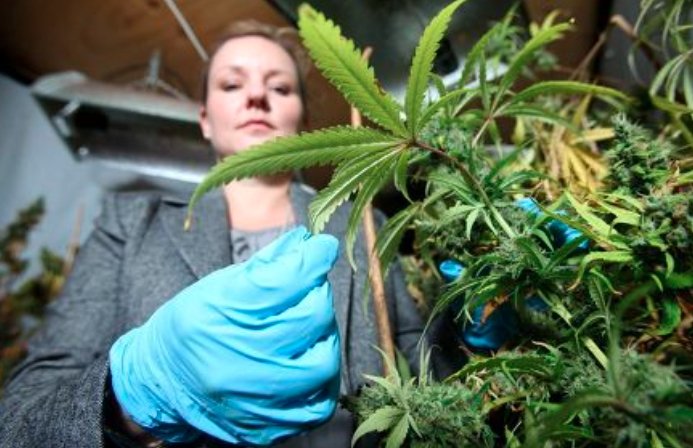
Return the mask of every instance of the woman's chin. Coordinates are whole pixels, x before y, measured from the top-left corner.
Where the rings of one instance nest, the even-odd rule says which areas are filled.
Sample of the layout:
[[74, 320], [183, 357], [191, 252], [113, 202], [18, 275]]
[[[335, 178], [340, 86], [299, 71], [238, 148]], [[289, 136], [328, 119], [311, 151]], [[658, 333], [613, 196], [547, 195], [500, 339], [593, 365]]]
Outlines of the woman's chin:
[[272, 140], [277, 137], [274, 135], [264, 135], [260, 136], [256, 136], [247, 138], [235, 145], [231, 152], [234, 153], [239, 153], [251, 150], [255, 147]]

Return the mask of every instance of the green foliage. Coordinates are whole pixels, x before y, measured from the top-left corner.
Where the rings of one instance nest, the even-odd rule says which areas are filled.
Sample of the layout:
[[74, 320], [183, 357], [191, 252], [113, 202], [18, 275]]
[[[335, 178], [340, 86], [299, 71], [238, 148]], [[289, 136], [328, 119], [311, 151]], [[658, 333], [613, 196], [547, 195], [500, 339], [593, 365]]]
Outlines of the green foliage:
[[683, 381], [671, 367], [662, 366], [648, 357], [627, 349], [619, 355], [623, 375], [618, 378], [620, 391], [616, 391], [605, 372], [587, 358], [582, 357], [575, 360], [565, 360], [565, 367], [557, 385], [559, 390], [564, 390], [566, 401], [555, 409], [536, 409], [534, 422], [527, 432], [526, 447], [544, 446], [548, 441], [566, 437], [561, 434], [567, 422], [588, 429], [587, 438], [594, 444], [610, 446], [646, 447], [650, 446], [650, 435], [653, 431], [673, 446], [683, 446], [693, 441], [690, 432], [693, 422], [690, 418], [693, 402], [690, 386]]
[[647, 132], [628, 122], [622, 115], [614, 119], [614, 128], [616, 136], [616, 143], [605, 154], [611, 165], [609, 175], [607, 179], [614, 191], [635, 195], [648, 193], [653, 189], [661, 185], [668, 175], [669, 168], [668, 163], [672, 149], [668, 144], [656, 140]]
[[[191, 205], [208, 190], [235, 179], [322, 164], [337, 165], [332, 179], [309, 206], [313, 231], [321, 231], [336, 209], [352, 200], [346, 238], [347, 253], [351, 254], [363, 210], [379, 190], [392, 183], [410, 204], [380, 229], [376, 249], [386, 271], [407, 231], [413, 235], [415, 253], [406, 270], [423, 309], [431, 309], [432, 318], [451, 308], [459, 329], [480, 306], [485, 319], [501, 305], [516, 311], [520, 331], [497, 353], [476, 354], [466, 366], [440, 384], [430, 381], [426, 371], [416, 379], [397, 372], [391, 359], [390, 377], [368, 376], [370, 384], [346, 403], [360, 421], [354, 440], [370, 432], [384, 433], [386, 446], [639, 446], [646, 444], [670, 447], [685, 446], [691, 439], [690, 379], [693, 271], [691, 251], [693, 232], [690, 164], [667, 142], [673, 133], [654, 138], [619, 114], [614, 123], [615, 139], [606, 153], [611, 163], [603, 190], [584, 195], [568, 192], [554, 196], [553, 182], [540, 164], [530, 165], [522, 146], [506, 151], [499, 121], [508, 119], [519, 125], [542, 122], [549, 133], [559, 129], [573, 140], [602, 139], [580, 134], [581, 122], [590, 120], [591, 97], [605, 99], [608, 105], [622, 110], [629, 100], [624, 93], [601, 86], [567, 81], [541, 81], [523, 89], [517, 87], [519, 78], [532, 74], [550, 44], [571, 30], [568, 24], [555, 23], [555, 14], [532, 28], [525, 42], [509, 16], [491, 28], [471, 49], [457, 86], [447, 87], [430, 71], [436, 50], [455, 9], [464, 2], [455, 1], [438, 14], [424, 32], [413, 59], [404, 106], [378, 87], [375, 76], [351, 41], [342, 37], [338, 27], [308, 5], [300, 8], [300, 32], [317, 65], [350, 102], [382, 129], [378, 130], [335, 128], [272, 141], [220, 162], [195, 192]], [[446, 259], [456, 259], [467, 267], [463, 276], [444, 286], [437, 264]], [[540, 213], [526, 213], [515, 204], [522, 197], [536, 197]], [[563, 240], [555, 234], [554, 228], [568, 228], [582, 236]], [[423, 187], [423, 198], [409, 194], [411, 183]], [[437, 100], [424, 101], [431, 84], [438, 92]], [[574, 116], [553, 105], [577, 105]], [[492, 77], [500, 63], [509, 68], [502, 75]], [[529, 301], [545, 304], [546, 310], [531, 309]], [[672, 113], [671, 120], [680, 120], [683, 112]]]
[[[459, 385], [450, 386], [430, 381], [423, 381], [416, 385], [413, 380], [403, 381], [396, 369], [390, 369], [394, 373], [388, 378], [370, 377], [374, 384], [363, 388], [358, 400], [348, 399], [344, 401], [345, 406], [362, 422], [353, 437], [352, 445], [366, 433], [374, 431], [389, 431], [386, 447], [400, 447], [404, 439], [403, 435], [408, 435], [409, 445], [413, 447], [473, 447], [494, 446], [490, 429], [484, 420], [482, 393]], [[428, 374], [424, 371], [421, 376], [425, 378]], [[385, 359], [393, 367], [391, 360]]]
[[394, 146], [398, 140], [390, 135], [368, 128], [354, 129], [340, 126], [310, 133], [276, 139], [259, 145], [251, 152], [243, 152], [232, 157], [228, 157], [214, 167], [196, 189], [190, 201], [190, 213], [198, 200], [206, 193], [234, 179], [241, 179], [257, 175], [263, 175], [303, 168], [310, 166], [325, 165], [343, 162], [359, 156], [367, 156], [374, 151], [380, 151]]
[[46, 305], [57, 296], [63, 285], [66, 269], [64, 259], [44, 248], [40, 254], [41, 272], [32, 278], [23, 279], [30, 262], [21, 257], [31, 232], [39, 222], [44, 212], [43, 200], [39, 199], [19, 212], [15, 220], [8, 225], [0, 235], [0, 386], [12, 367], [24, 357], [26, 350], [26, 341], [33, 326], [26, 323], [42, 317]]
[[428, 89], [430, 75], [433, 65], [434, 58], [439, 46], [440, 41], [444, 36], [453, 13], [465, 0], [456, 0], [446, 7], [433, 19], [424, 31], [418, 45], [412, 62], [406, 94], [405, 103], [405, 109], [407, 117], [407, 125], [412, 137], [416, 138], [416, 133], [420, 131], [419, 118], [425, 95]]
[[690, 25], [693, 9], [687, 0], [643, 0], [641, 12], [638, 22], [638, 30], [643, 40], [658, 39], [657, 46], [667, 60], [665, 64], [657, 74], [650, 88], [651, 94], [655, 97], [668, 100], [672, 106], [681, 100], [680, 94], [689, 113], [693, 112], [693, 88], [690, 83], [693, 78], [693, 45], [693, 29]]
[[[510, 69], [493, 85], [483, 76], [477, 76], [480, 87], [471, 89], [460, 98], [456, 93], [445, 92], [442, 98], [423, 109], [420, 100], [424, 80], [432, 79], [430, 75], [424, 77], [423, 72], [430, 69], [430, 63], [451, 14], [463, 2], [454, 2], [434, 19], [424, 35], [413, 62], [406, 111], [414, 116], [399, 117], [403, 107], [378, 88], [373, 73], [352, 43], [339, 34], [339, 28], [321, 14], [306, 5], [300, 8], [299, 28], [305, 44], [321, 70], [345, 96], [347, 100], [375, 122], [385, 128], [385, 132], [354, 130], [353, 137], [343, 128], [299, 135], [262, 144], [252, 151], [241, 154], [242, 158], [230, 157], [219, 163], [197, 188], [190, 202], [190, 210], [204, 193], [229, 181], [246, 177], [253, 173], [260, 175], [326, 163], [338, 163], [331, 185], [317, 196], [311, 209], [311, 221], [314, 232], [320, 231], [333, 212], [354, 193], [356, 207], [349, 221], [347, 252], [351, 253], [358, 223], [357, 213], [397, 172], [401, 174], [408, 163], [410, 170], [414, 160], [422, 164], [427, 157], [417, 157], [423, 152], [448, 160], [448, 166], [459, 172], [467, 190], [475, 195], [486, 210], [483, 219], [509, 235], [513, 231], [488, 196], [484, 187], [465, 164], [456, 161], [447, 148], [426, 144], [422, 137], [431, 132], [425, 129], [440, 109], [441, 102], [446, 103], [454, 110], [475, 99], [481, 99], [488, 110], [472, 108], [465, 112], [465, 120], [474, 130], [474, 137], [468, 146], [476, 149], [488, 132], [497, 140], [498, 134], [497, 119], [506, 116], [526, 116], [551, 122], [564, 121], [561, 117], [514, 97], [511, 84], [521, 75], [526, 64], [546, 45], [561, 36], [569, 27], [564, 24], [543, 26], [509, 62]], [[604, 88], [597, 89], [587, 84], [573, 83], [563, 86], [566, 93], [584, 92], [623, 98], [622, 92]], [[477, 47], [478, 59], [470, 59], [464, 73], [485, 73], [484, 47]], [[350, 165], [354, 157], [363, 168], [354, 170]], [[422, 131], [406, 138], [405, 129]], [[397, 189], [404, 190], [404, 181], [394, 182]], [[347, 140], [346, 145], [333, 145], [341, 139]], [[562, 87], [554, 85], [552, 94]], [[348, 186], [336, 185], [336, 179]], [[541, 94], [535, 91], [530, 97]], [[341, 151], [344, 146], [351, 151]]]
[[389, 94], [385, 92], [377, 85], [373, 71], [363, 59], [359, 50], [355, 48], [353, 42], [342, 37], [339, 27], [326, 18], [307, 4], [303, 4], [299, 10], [299, 28], [301, 36], [312, 57], [323, 74], [336, 86], [349, 102], [359, 109], [366, 116], [378, 124], [396, 134], [401, 136], [405, 135], [405, 127], [402, 123], [399, 116], [401, 108]]

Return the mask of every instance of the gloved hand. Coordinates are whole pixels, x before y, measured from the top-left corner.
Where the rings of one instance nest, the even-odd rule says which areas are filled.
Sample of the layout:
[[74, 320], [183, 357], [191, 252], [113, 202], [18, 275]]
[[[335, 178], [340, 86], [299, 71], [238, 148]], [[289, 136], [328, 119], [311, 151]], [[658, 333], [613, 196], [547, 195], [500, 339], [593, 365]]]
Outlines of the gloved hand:
[[134, 329], [119, 338], [110, 350], [110, 365], [113, 390], [120, 405], [135, 422], [159, 438], [172, 442], [193, 440], [202, 431], [225, 441], [245, 445], [266, 445], [282, 438], [302, 432], [327, 420], [334, 413], [339, 387], [340, 347], [333, 307], [332, 290], [326, 278], [338, 255], [338, 241], [330, 235], [310, 235], [304, 227], [299, 227], [278, 239], [244, 263], [223, 268], [201, 279], [182, 291], [156, 311], [144, 325]]
[[[504, 302], [484, 318], [485, 305], [480, 305], [473, 309], [471, 315], [471, 322], [466, 319], [460, 322], [456, 329], [457, 336], [472, 350], [497, 350], [519, 333], [517, 313], [509, 302]], [[464, 273], [465, 267], [456, 260], [445, 260], [440, 264], [439, 269], [444, 279], [448, 282], [453, 282]], [[534, 295], [524, 300], [524, 306], [533, 311], [543, 311], [548, 308], [544, 301]], [[451, 307], [453, 312], [457, 314], [461, 311], [463, 304], [462, 300], [457, 300]]]
[[[581, 232], [556, 219], [552, 219], [548, 221], [547, 226], [555, 241], [559, 247], [569, 243], [583, 236]], [[542, 217], [543, 215], [539, 206], [533, 198], [529, 197], [524, 197], [515, 201], [515, 204], [524, 211], [533, 216]], [[589, 246], [589, 240], [584, 240], [578, 245], [577, 249], [586, 250]], [[562, 211], [559, 211], [558, 214], [566, 214]]]

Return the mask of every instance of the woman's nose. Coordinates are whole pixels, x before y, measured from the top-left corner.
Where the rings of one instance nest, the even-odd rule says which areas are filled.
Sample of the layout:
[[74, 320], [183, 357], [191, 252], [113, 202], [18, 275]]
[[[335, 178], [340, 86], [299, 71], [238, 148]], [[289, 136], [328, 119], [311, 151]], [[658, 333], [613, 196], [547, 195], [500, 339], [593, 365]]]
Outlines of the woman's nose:
[[267, 96], [267, 90], [266, 86], [262, 83], [249, 83], [247, 91], [247, 107], [252, 108], [258, 108], [264, 110], [269, 110], [269, 104]]

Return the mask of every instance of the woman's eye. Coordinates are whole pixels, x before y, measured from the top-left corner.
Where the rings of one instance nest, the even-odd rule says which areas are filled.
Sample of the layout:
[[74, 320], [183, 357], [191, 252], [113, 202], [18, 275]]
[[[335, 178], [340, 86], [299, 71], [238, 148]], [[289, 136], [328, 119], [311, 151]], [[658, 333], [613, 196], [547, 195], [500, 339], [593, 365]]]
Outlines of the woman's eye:
[[291, 88], [288, 86], [282, 85], [278, 85], [280, 86], [276, 86], [272, 87], [272, 90], [281, 95], [287, 95], [291, 93]]
[[222, 90], [225, 91], [230, 91], [237, 90], [240, 86], [240, 84], [236, 83], [225, 83], [223, 84], [222, 85]]

